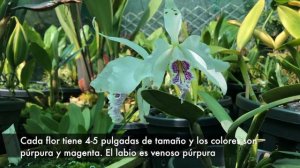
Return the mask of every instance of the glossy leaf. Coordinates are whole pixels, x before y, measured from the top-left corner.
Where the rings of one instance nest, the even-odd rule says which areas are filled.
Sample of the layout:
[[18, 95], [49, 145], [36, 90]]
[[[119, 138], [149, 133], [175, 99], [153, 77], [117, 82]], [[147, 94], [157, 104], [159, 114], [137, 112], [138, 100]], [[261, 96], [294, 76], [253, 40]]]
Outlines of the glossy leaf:
[[21, 83], [23, 86], [23, 88], [28, 88], [33, 74], [35, 69], [36, 64], [36, 60], [28, 60], [30, 61], [26, 61], [25, 65], [22, 70], [21, 73]]
[[51, 118], [46, 116], [42, 116], [41, 119], [41, 120], [45, 126], [49, 128], [49, 129], [53, 131], [58, 132], [59, 124], [59, 123]]
[[248, 42], [250, 40], [256, 26], [264, 8], [265, 2], [265, 0], [258, 0], [258, 1], [255, 5], [249, 12], [243, 21], [238, 32], [237, 39], [237, 50], [241, 50]]
[[[201, 91], [199, 94], [202, 98], [205, 103], [207, 104], [208, 108], [213, 114], [216, 118], [221, 124], [225, 132], [228, 132], [229, 127], [230, 127], [233, 122], [233, 121], [231, 118], [222, 106], [211, 96], [205, 92]], [[235, 136], [237, 139], [242, 140], [242, 141], [246, 139], [247, 133], [243, 130], [240, 128], [239, 128], [236, 133]]]
[[83, 117], [85, 122], [84, 123], [85, 125], [84, 126], [85, 130], [89, 130], [91, 122], [91, 113], [89, 109], [87, 108], [85, 108], [82, 112]]
[[262, 97], [265, 102], [268, 103], [279, 100], [280, 99], [283, 97], [288, 97], [293, 96], [300, 95], [300, 84], [295, 84], [293, 85], [289, 85], [281, 87], [279, 87], [269, 90], [266, 92], [262, 94]]
[[193, 104], [186, 101], [183, 101], [177, 97], [164, 92], [163, 92], [156, 90], [145, 90], [141, 92], [143, 99], [147, 101], [149, 104], [163, 112], [169, 115], [170, 115], [181, 118], [187, 119], [190, 123], [194, 123], [198, 118], [203, 116], [205, 114], [204, 113], [200, 108]]
[[79, 107], [74, 104], [70, 104], [68, 110], [68, 114], [70, 118], [70, 124], [69, 131], [67, 132], [72, 133], [78, 133], [78, 126], [81, 125], [85, 125], [85, 123], [80, 107]]
[[285, 28], [293, 37], [297, 39], [300, 38], [300, 30], [298, 29], [300, 26], [300, 13], [288, 7], [279, 5], [277, 9], [279, 17], [281, 21], [281, 22]]
[[69, 115], [64, 115], [66, 116], [63, 116], [59, 124], [58, 129], [60, 134], [66, 134], [70, 132], [68, 132], [70, 125], [70, 119]]
[[44, 69], [48, 72], [52, 71], [51, 70], [51, 65], [52, 67], [51, 62], [52, 62], [51, 59], [46, 50], [45, 51], [42, 47], [35, 43], [31, 43], [30, 47], [30, 51], [32, 54], [32, 55]]

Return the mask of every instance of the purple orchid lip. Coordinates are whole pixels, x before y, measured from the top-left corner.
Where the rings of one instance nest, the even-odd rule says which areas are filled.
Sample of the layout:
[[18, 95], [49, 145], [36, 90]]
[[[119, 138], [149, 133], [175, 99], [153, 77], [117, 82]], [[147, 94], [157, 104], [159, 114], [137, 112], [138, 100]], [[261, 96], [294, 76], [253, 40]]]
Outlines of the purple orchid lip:
[[122, 122], [123, 118], [123, 117], [120, 110], [122, 105], [124, 102], [127, 96], [127, 94], [123, 94], [117, 93], [115, 94], [111, 94], [108, 96], [109, 100], [109, 105], [108, 109], [109, 111], [108, 113], [109, 115], [112, 119], [114, 123], [118, 123]]
[[190, 63], [189, 63], [186, 61], [182, 61], [176, 60], [171, 64], [172, 74], [172, 82], [173, 84], [178, 86], [181, 92], [180, 98], [183, 99], [188, 91], [192, 80], [193, 78], [193, 76], [190, 70]]

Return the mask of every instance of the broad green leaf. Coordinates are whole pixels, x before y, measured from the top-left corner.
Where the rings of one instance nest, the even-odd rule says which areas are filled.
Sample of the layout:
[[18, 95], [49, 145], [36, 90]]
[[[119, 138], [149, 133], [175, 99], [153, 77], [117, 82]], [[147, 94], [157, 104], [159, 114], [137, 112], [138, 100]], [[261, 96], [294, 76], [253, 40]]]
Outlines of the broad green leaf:
[[31, 43], [30, 48], [30, 52], [31, 52], [34, 59], [48, 72], [52, 71], [51, 70], [52, 65], [51, 64], [52, 61], [46, 50], [45, 50], [37, 44], [35, 43]]
[[288, 97], [293, 96], [300, 95], [300, 84], [295, 84], [293, 85], [289, 85], [281, 87], [278, 87], [270, 90], [262, 94], [262, 97], [265, 102], [268, 103], [279, 100], [280, 99], [283, 97]]
[[69, 115], [64, 115], [59, 124], [58, 129], [60, 134], [66, 134], [70, 132], [68, 132], [70, 125], [70, 119]]
[[45, 132], [43, 128], [42, 128], [40, 124], [38, 124], [35, 120], [29, 119], [28, 118], [25, 125], [24, 123], [24, 127], [26, 131], [27, 132], [31, 134], [45, 134]]
[[280, 5], [277, 9], [279, 17], [281, 21], [281, 22], [285, 28], [288, 32], [290, 34], [295, 38], [298, 39], [300, 38], [300, 29], [299, 31], [300, 23], [300, 13], [288, 7]]
[[[220, 123], [221, 123], [222, 127], [226, 133], [227, 132], [229, 128], [233, 122], [231, 118], [227, 112], [225, 110], [214, 98], [205, 92], [201, 91], [200, 90], [199, 94], [207, 105], [209, 109]], [[246, 139], [247, 133], [243, 130], [240, 128], [239, 128], [236, 133], [235, 136], [237, 139], [243, 140], [242, 141]]]
[[59, 31], [58, 30], [57, 27], [56, 27], [53, 25], [51, 25], [46, 31], [44, 35], [44, 39], [43, 40], [45, 45], [45, 49], [50, 48], [52, 43], [52, 41], [54, 37], [55, 32]]
[[165, 1], [164, 16], [164, 24], [165, 28], [169, 35], [171, 39], [172, 43], [178, 43], [178, 37], [181, 29], [182, 23], [182, 16], [180, 11], [176, 6], [174, 2], [174, 0], [167, 0]]
[[21, 73], [21, 83], [23, 86], [23, 88], [28, 88], [31, 80], [31, 78], [34, 72], [36, 63], [36, 60], [33, 59], [33, 60], [26, 61], [25, 65], [22, 70]]
[[249, 12], [243, 21], [238, 32], [237, 39], [237, 50], [240, 50], [245, 47], [245, 46], [251, 38], [252, 35], [260, 17], [264, 8], [265, 4], [265, 0], [258, 0], [258, 1], [255, 5]]
[[45, 46], [41, 36], [34, 28], [30, 26], [25, 22], [23, 25], [24, 30], [27, 36], [29, 42], [33, 42], [37, 44], [42, 47], [44, 47]]
[[113, 125], [113, 124], [106, 110], [103, 109], [105, 98], [104, 93], [99, 93], [98, 95], [98, 99], [96, 104], [93, 108], [91, 112], [93, 126], [92, 129], [92, 133], [97, 134], [104, 134], [109, 133]]
[[59, 124], [58, 122], [54, 120], [50, 117], [44, 116], [43, 117], [42, 115], [41, 120], [44, 124], [45, 126], [49, 128], [49, 129], [53, 131], [58, 132]]
[[203, 116], [205, 114], [204, 113], [200, 108], [193, 104], [186, 101], [183, 101], [177, 97], [157, 90], [145, 90], [141, 92], [141, 94], [144, 100], [146, 100], [149, 104], [163, 112], [167, 113], [167, 114], [181, 118], [187, 119], [190, 123], [194, 123], [198, 118]]
[[84, 124], [85, 130], [89, 130], [91, 122], [91, 113], [89, 109], [87, 108], [85, 108], [82, 112], [83, 117], [85, 122], [84, 121], [85, 126]]
[[81, 108], [74, 104], [70, 104], [68, 108], [68, 113], [70, 120], [70, 125], [69, 132], [72, 133], [78, 133], [78, 126], [81, 125], [85, 125], [85, 123], [81, 110]]
[[141, 56], [145, 59], [145, 58], [149, 57], [149, 55], [147, 51], [143, 48], [137, 44], [127, 39], [115, 37], [110, 37], [100, 33], [100, 35], [110, 40], [121, 43], [126, 45], [135, 51]]
[[292, 0], [275, 0], [276, 3], [281, 5], [282, 4], [288, 3], [288, 2]]
[[86, 5], [92, 17], [96, 17], [96, 21], [97, 21], [100, 28], [102, 32], [106, 35], [114, 35], [112, 34], [113, 28], [113, 1], [109, 0], [85, 0], [84, 2]]

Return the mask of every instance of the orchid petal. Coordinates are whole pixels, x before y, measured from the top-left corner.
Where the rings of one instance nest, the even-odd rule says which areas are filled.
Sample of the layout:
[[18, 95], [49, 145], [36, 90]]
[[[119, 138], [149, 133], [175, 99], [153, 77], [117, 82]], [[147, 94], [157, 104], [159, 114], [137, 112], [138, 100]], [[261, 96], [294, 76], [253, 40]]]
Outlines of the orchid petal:
[[201, 71], [206, 75], [207, 79], [216, 85], [221, 88], [223, 94], [226, 94], [227, 90], [227, 84], [225, 79], [222, 73], [220, 72], [218, 72], [214, 69], [208, 69], [207, 66], [206, 62], [196, 53], [193, 51], [183, 48], [181, 48], [181, 50], [188, 59], [188, 60], [194, 68], [195, 68]]
[[126, 94], [109, 94], [108, 96], [109, 102], [108, 113], [111, 118], [113, 123], [121, 123], [123, 120], [124, 119], [120, 111], [121, 107], [127, 96]]
[[[109, 63], [97, 77], [98, 78], [94, 79], [91, 83], [91, 85], [95, 90], [97, 92], [104, 92], [106, 91], [112, 93], [121, 93], [128, 94], [132, 92], [139, 84], [141, 81], [141, 77], [137, 77], [136, 73], [138, 69], [142, 69], [140, 68], [144, 66], [144, 64], [143, 60], [131, 57], [123, 57], [110, 62]], [[144, 75], [141, 72], [140, 75]]]
[[165, 28], [171, 38], [172, 42], [177, 43], [178, 43], [178, 37], [181, 29], [182, 21], [182, 17], [181, 13], [177, 7], [176, 6], [173, 0], [166, 0], [165, 3], [164, 16], [164, 20]]
[[135, 51], [145, 59], [146, 58], [149, 56], [148, 52], [143, 48], [137, 44], [127, 39], [123, 38], [113, 37], [107, 36], [103, 34], [99, 33], [102, 36], [112, 41], [118, 42], [126, 45]]
[[229, 67], [229, 64], [226, 62], [220, 61], [222, 60], [214, 59], [211, 55], [210, 48], [205, 44], [200, 42], [200, 36], [192, 35], [191, 35], [181, 44], [179, 45], [183, 48], [185, 48], [194, 52], [199, 56], [206, 62], [207, 68], [208, 69], [214, 69], [218, 72], [222, 72], [226, 71]]
[[152, 70], [151, 68], [152, 74], [153, 85], [159, 89], [163, 81], [166, 71], [171, 59], [171, 56], [170, 56], [172, 49], [170, 45], [165, 41], [161, 39], [160, 39], [155, 42], [155, 48], [151, 57], [147, 61], [146, 59], [147, 64], [152, 65]]

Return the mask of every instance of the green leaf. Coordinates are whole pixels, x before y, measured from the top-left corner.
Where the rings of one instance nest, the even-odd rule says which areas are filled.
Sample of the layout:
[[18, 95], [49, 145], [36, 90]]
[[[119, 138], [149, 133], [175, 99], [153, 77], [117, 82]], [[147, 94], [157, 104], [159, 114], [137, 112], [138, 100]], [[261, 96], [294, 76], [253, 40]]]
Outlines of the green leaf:
[[59, 31], [58, 30], [57, 27], [56, 27], [52, 25], [46, 30], [46, 31], [44, 35], [44, 39], [43, 39], [45, 46], [46, 49], [51, 47], [52, 42], [54, 37], [55, 32]]
[[32, 43], [30, 46], [30, 51], [32, 54], [32, 55], [39, 64], [40, 65], [48, 72], [52, 71], [51, 70], [51, 65], [52, 67], [51, 63], [52, 61], [46, 50], [45, 50], [37, 44], [36, 43]]
[[[211, 96], [205, 92], [201, 91], [200, 90], [199, 94], [207, 105], [209, 109], [220, 123], [221, 123], [222, 127], [226, 133], [227, 133], [229, 128], [233, 122], [230, 116], [229, 115], [221, 105]], [[237, 139], [244, 141], [246, 139], [247, 133], [243, 130], [240, 128], [239, 128], [236, 133], [235, 136]]]
[[29, 119], [28, 118], [25, 125], [24, 123], [24, 127], [26, 131], [27, 132], [31, 134], [45, 134], [45, 133], [44, 129], [39, 125], [41, 124], [38, 124], [35, 120]]
[[190, 123], [194, 123], [198, 118], [203, 116], [204, 112], [197, 106], [193, 104], [186, 101], [183, 101], [177, 97], [157, 90], [145, 90], [141, 92], [143, 99], [145, 99], [149, 104], [163, 112], [168, 114], [169, 115], [175, 116], [181, 118], [187, 119]]
[[292, 0], [275, 0], [276, 3], [282, 5], [280, 4], [285, 4], [289, 2], [290, 1]]
[[279, 17], [281, 21], [281, 22], [285, 28], [294, 38], [299, 39], [300, 37], [300, 29], [299, 31], [300, 23], [300, 14], [296, 11], [288, 7], [280, 5], [277, 9]]
[[81, 125], [85, 125], [85, 123], [81, 110], [81, 108], [74, 104], [70, 104], [68, 108], [68, 114], [70, 119], [70, 123], [69, 132], [72, 133], [78, 133], [78, 126]]
[[31, 78], [34, 72], [36, 63], [36, 60], [29, 60], [31, 61], [26, 61], [25, 66], [23, 68], [21, 72], [21, 83], [23, 86], [23, 88], [28, 88], [31, 80]]
[[42, 47], [44, 47], [45, 46], [41, 36], [34, 28], [30, 26], [25, 22], [23, 25], [24, 30], [27, 36], [29, 42], [32, 42], [37, 44]]
[[109, 133], [111, 128], [113, 124], [110, 117], [109, 116], [106, 110], [103, 109], [105, 98], [104, 93], [99, 93], [98, 95], [98, 99], [96, 104], [92, 110], [91, 112], [92, 116], [93, 124], [92, 133], [97, 134], [104, 134]]
[[109, 0], [85, 0], [84, 2], [86, 5], [90, 13], [93, 17], [96, 17], [96, 21], [97, 21], [100, 28], [105, 35], [112, 35], [113, 27], [113, 5], [113, 1]]
[[249, 12], [243, 21], [238, 32], [237, 39], [237, 50], [240, 50], [245, 47], [245, 46], [251, 38], [256, 26], [261, 15], [263, 11], [265, 4], [265, 0], [258, 0], [258, 1], [255, 5]]
[[66, 134], [70, 132], [68, 132], [70, 125], [70, 119], [69, 115], [64, 115], [61, 120], [59, 124], [58, 129], [60, 134]]
[[91, 122], [91, 113], [89, 109], [90, 108], [85, 108], [82, 112], [83, 117], [85, 122], [84, 121], [85, 126], [84, 124], [85, 130], [89, 130]]
[[280, 99], [283, 97], [288, 97], [293, 96], [300, 95], [300, 84], [295, 84], [293, 85], [289, 85], [281, 87], [278, 87], [270, 90], [262, 94], [262, 97], [265, 102], [268, 103], [279, 100]]
[[41, 119], [41, 120], [44, 124], [44, 125], [50, 129], [51, 130], [55, 132], [58, 132], [59, 124], [59, 123], [51, 118], [46, 116], [42, 116]]

